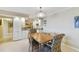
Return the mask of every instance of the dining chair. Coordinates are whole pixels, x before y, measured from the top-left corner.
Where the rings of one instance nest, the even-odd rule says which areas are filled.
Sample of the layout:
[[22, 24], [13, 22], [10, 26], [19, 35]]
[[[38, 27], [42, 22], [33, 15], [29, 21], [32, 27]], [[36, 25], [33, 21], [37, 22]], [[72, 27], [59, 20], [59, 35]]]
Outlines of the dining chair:
[[47, 42], [45, 45], [44, 43], [45, 47], [45, 48], [49, 48], [49, 51], [47, 52], [61, 52], [61, 44], [62, 38], [66, 35], [64, 34], [59, 34], [55, 36], [54, 37], [51, 41], [52, 42]]
[[29, 45], [29, 51], [32, 52], [38, 51], [36, 50], [39, 49], [39, 43], [34, 40], [31, 36], [32, 33], [36, 33], [36, 29], [31, 29], [29, 33], [28, 33]]

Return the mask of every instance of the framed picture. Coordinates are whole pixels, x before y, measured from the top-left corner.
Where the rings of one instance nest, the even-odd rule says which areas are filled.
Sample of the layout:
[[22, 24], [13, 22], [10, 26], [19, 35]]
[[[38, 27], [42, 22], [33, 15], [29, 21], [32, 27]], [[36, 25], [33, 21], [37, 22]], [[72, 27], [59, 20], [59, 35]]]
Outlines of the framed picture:
[[32, 20], [25, 20], [25, 24], [26, 25], [22, 26], [22, 30], [27, 30], [32, 28], [33, 27]]
[[25, 27], [31, 29], [33, 25], [32, 22], [32, 20], [25, 20]]
[[75, 16], [74, 18], [75, 22], [74, 24], [75, 28], [79, 28], [79, 16]]

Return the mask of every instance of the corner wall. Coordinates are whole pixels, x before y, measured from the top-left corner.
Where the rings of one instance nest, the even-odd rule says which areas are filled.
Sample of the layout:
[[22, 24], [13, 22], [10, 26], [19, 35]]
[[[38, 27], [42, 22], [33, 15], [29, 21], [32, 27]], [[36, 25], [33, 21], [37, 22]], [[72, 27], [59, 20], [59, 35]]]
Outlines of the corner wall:
[[79, 8], [72, 8], [66, 11], [63, 11], [63, 12], [55, 14], [50, 17], [47, 18], [47, 25], [45, 30], [49, 32], [53, 32], [64, 33], [66, 34], [65, 41], [64, 42], [69, 45], [74, 47], [79, 48], [79, 28], [75, 28], [74, 25], [74, 16], [79, 16]]

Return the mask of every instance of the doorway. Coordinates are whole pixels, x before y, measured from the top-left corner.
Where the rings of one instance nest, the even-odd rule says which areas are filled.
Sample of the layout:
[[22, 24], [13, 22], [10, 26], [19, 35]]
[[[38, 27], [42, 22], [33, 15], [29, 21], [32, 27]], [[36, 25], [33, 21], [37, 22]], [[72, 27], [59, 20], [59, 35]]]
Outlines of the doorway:
[[0, 17], [0, 41], [1, 43], [3, 38], [2, 27], [2, 19]]
[[0, 21], [0, 43], [10, 41], [12, 41], [13, 33], [13, 23], [12, 19], [8, 18], [1, 18]]

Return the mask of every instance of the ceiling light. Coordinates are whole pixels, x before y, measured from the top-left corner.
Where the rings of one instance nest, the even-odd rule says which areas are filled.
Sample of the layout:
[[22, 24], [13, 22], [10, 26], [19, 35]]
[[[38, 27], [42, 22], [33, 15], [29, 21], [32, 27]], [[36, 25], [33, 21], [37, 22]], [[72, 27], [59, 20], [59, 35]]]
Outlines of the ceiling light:
[[45, 14], [42, 10], [42, 7], [40, 7], [40, 11], [38, 12], [37, 17], [42, 19], [45, 18]]

